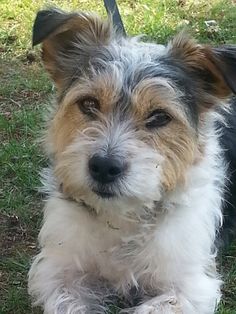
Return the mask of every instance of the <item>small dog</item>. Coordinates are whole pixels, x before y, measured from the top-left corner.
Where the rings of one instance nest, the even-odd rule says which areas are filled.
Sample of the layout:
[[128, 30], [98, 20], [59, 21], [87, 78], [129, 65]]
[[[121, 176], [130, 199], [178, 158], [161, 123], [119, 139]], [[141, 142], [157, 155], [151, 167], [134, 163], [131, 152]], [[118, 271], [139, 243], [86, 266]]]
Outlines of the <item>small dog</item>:
[[178, 35], [166, 46], [141, 42], [139, 38], [125, 38], [114, 29], [110, 20], [103, 20], [94, 14], [81, 12], [75, 13], [66, 13], [57, 9], [41, 10], [36, 17], [33, 32], [33, 45], [43, 42], [42, 53], [43, 62], [57, 89], [57, 104], [53, 110], [44, 140], [47, 153], [52, 161], [52, 167], [47, 171], [45, 187], [50, 191], [44, 212], [44, 222], [39, 235], [41, 251], [34, 260], [29, 273], [29, 292], [33, 297], [35, 305], [41, 305], [47, 314], [109, 313], [110, 304], [117, 299], [121, 313], [150, 314], [213, 314], [220, 299], [221, 279], [217, 273], [215, 259], [216, 255], [215, 242], [216, 234], [222, 222], [222, 203], [226, 174], [226, 166], [219, 141], [220, 133], [216, 125], [229, 105], [228, 100], [236, 90], [236, 47], [213, 48], [198, 44], [188, 36], [182, 33]]

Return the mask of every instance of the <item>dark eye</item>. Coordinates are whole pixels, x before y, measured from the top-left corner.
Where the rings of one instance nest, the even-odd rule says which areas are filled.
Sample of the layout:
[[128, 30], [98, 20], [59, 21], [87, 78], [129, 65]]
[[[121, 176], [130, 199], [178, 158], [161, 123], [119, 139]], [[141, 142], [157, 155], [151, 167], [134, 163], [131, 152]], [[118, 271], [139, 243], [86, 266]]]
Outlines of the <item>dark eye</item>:
[[156, 128], [164, 126], [168, 124], [172, 119], [172, 117], [165, 111], [161, 109], [156, 109], [148, 116], [146, 124], [146, 127], [150, 129], [152, 128]]
[[95, 117], [96, 115], [97, 110], [98, 112], [100, 105], [99, 107], [99, 102], [96, 98], [92, 97], [85, 97], [80, 99], [79, 98], [76, 103], [81, 111], [83, 113], [91, 117]]

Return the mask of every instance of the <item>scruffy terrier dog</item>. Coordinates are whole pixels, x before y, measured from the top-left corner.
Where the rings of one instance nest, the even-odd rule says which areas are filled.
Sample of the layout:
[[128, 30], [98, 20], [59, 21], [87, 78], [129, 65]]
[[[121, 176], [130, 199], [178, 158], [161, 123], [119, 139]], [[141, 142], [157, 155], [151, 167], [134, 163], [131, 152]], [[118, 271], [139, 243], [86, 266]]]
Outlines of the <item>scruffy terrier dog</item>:
[[138, 38], [125, 38], [115, 31], [110, 20], [103, 20], [92, 13], [68, 13], [55, 9], [39, 11], [34, 25], [33, 44], [43, 43], [43, 61], [57, 88], [57, 102], [44, 139], [47, 152], [52, 161], [52, 169], [48, 170], [46, 186], [50, 191], [44, 213], [44, 221], [39, 237], [41, 251], [35, 258], [29, 273], [29, 291], [37, 305], [41, 305], [46, 314], [109, 313], [110, 303], [118, 299], [122, 313], [148, 314], [154, 313], [213, 314], [220, 298], [221, 281], [216, 271], [215, 262], [216, 251], [214, 247], [216, 233], [222, 221], [221, 207], [226, 168], [218, 140], [219, 134], [215, 126], [231, 94], [235, 91], [236, 49], [232, 47], [216, 48], [198, 44], [186, 35], [180, 34], [166, 46], [144, 43]]

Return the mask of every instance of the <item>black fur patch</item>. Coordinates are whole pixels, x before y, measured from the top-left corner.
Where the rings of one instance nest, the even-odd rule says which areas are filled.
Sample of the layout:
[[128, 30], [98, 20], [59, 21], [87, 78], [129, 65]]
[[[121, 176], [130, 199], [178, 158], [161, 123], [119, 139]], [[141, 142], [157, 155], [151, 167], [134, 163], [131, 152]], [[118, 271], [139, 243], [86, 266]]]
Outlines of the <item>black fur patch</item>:
[[227, 114], [227, 126], [221, 126], [223, 129], [223, 133], [220, 141], [225, 153], [225, 157], [228, 164], [228, 182], [226, 183], [227, 187], [225, 194], [225, 199], [223, 211], [224, 218], [224, 222], [221, 236], [223, 243], [227, 246], [236, 235], [236, 98], [232, 98], [232, 112], [229, 114]]
[[223, 76], [230, 89], [231, 89], [234, 94], [236, 94], [236, 46], [223, 46], [225, 47], [218, 48], [214, 48], [213, 50], [220, 62], [216, 62], [216, 64], [215, 64], [219, 69]]
[[57, 28], [61, 26], [74, 16], [76, 16], [76, 13], [73, 13], [69, 14], [62, 11], [58, 9], [50, 9], [48, 10], [43, 10], [38, 12], [33, 26], [33, 35], [32, 40], [33, 46], [34, 46], [40, 43], [54, 32]]

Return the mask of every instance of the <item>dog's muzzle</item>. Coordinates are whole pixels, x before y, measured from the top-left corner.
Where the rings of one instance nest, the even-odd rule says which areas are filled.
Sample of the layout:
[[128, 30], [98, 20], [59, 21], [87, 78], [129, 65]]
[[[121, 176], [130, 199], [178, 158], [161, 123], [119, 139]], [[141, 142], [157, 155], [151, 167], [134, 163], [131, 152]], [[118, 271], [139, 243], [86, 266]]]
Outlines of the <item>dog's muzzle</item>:
[[96, 192], [95, 193], [104, 198], [109, 198], [114, 196], [110, 189], [110, 185], [114, 184], [124, 175], [127, 165], [119, 159], [113, 156], [104, 156], [96, 154], [89, 159], [88, 165], [89, 171], [92, 178], [98, 187], [92, 191]]

